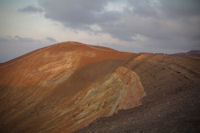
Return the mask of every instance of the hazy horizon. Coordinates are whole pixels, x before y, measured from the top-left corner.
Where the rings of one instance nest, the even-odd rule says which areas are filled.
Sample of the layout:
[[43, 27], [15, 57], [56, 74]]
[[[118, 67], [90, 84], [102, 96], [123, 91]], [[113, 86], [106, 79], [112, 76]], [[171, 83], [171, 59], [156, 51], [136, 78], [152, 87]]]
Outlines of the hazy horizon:
[[0, 62], [2, 63], [34, 50], [60, 42], [69, 41], [74, 41], [88, 44], [104, 46], [123, 51], [140, 53], [139, 52], [165, 53], [169, 54], [174, 53], [184, 52], [192, 50], [200, 50], [200, 0], [139, 0], [141, 1], [133, 0], [55, 0], [57, 1], [49, 0], [20, 0], [16, 1], [10, 0], [0, 0], [0, 30]]

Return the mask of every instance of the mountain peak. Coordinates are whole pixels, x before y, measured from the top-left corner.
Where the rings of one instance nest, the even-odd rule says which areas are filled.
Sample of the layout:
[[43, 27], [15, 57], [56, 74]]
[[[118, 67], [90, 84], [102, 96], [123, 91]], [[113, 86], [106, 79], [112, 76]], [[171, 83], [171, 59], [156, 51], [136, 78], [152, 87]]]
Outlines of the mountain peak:
[[[54, 128], [55, 132], [62, 130], [66, 132], [70, 132], [85, 126], [92, 122], [98, 117], [109, 116], [121, 109], [127, 109], [135, 107], [141, 104], [140, 100], [145, 94], [144, 89], [137, 74], [123, 65], [135, 54], [121, 52], [108, 48], [97, 46], [88, 45], [76, 42], [62, 42], [54, 45], [39, 49], [15, 59], [0, 66], [0, 86], [3, 91], [2, 93], [4, 98], [1, 102], [1, 106], [6, 106], [1, 111], [6, 111], [6, 114], [2, 117], [1, 121], [7, 120], [6, 125], [10, 126], [9, 132], [12, 131], [21, 131], [28, 126], [29, 121], [33, 124], [29, 128], [32, 132], [37, 132], [42, 129], [48, 132], [49, 127]], [[12, 107], [21, 108], [20, 110], [17, 110], [16, 115], [12, 116], [12, 110], [8, 109]], [[24, 117], [24, 121], [13, 124], [16, 122]], [[36, 112], [31, 114], [30, 112]]]

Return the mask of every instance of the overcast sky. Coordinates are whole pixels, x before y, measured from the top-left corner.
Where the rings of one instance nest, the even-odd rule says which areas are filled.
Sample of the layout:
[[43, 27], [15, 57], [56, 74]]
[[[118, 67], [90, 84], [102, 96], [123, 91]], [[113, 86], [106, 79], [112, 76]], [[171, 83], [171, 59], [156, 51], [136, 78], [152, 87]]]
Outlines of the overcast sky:
[[76, 41], [89, 44], [105, 46], [124, 51], [135, 52], [150, 52], [167, 53], [184, 52], [190, 50], [200, 50], [200, 0], [0, 0], [0, 62], [4, 62], [36, 49], [59, 42], [68, 41]]

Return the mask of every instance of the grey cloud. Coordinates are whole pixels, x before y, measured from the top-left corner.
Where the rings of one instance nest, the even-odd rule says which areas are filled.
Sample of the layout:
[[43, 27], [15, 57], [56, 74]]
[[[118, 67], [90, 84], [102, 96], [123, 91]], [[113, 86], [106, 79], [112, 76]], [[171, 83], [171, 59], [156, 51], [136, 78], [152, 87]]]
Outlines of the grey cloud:
[[56, 43], [57, 42], [54, 38], [50, 37], [46, 37], [46, 40], [50, 42], [51, 43]]
[[200, 1], [198, 0], [160, 0], [161, 6], [163, 7], [161, 7], [164, 13], [166, 13], [168, 16], [176, 18], [182, 18], [195, 16], [199, 16], [200, 14]]
[[64, 25], [73, 27], [74, 28], [83, 28], [87, 27], [91, 24], [92, 24], [96, 23], [97, 20], [101, 20], [99, 18], [100, 15], [101, 17], [101, 12], [103, 9], [103, 8], [108, 0], [65, 0], [56, 0], [58, 1], [52, 0], [40, 0], [39, 4], [40, 3], [43, 8], [44, 6], [45, 12], [45, 16], [48, 18], [62, 22]]
[[18, 9], [18, 11], [28, 13], [39, 13], [43, 12], [43, 9], [39, 7], [37, 7], [33, 5], [28, 5], [30, 6], [27, 6], [23, 8]]
[[138, 15], [145, 17], [156, 17], [158, 15], [156, 9], [158, 8], [159, 4], [160, 3], [153, 2], [149, 0], [139, 0], [141, 1], [135, 0], [128, 0], [128, 2], [132, 8], [133, 9], [132, 12], [133, 14]]
[[18, 36], [14, 36], [16, 37], [0, 37], [0, 63], [5, 62], [22, 55], [34, 50], [45, 46], [50, 45], [50, 43], [48, 44], [46, 44], [40, 41], [41, 40], [37, 40], [30, 38], [26, 38]]
[[[45, 12], [45, 16], [50, 19], [55, 20], [60, 22], [66, 26], [76, 30], [88, 30], [92, 31], [92, 29], [88, 28], [93, 24], [97, 25], [102, 29], [101, 32], [110, 34], [112, 37], [129, 42], [137, 43], [137, 40], [133, 39], [135, 36], [140, 35], [146, 37], [149, 41], [138, 42], [142, 47], [146, 47], [150, 49], [155, 49], [151, 47], [159, 49], [167, 49], [169, 46], [168, 51], [175, 49], [180, 50], [180, 49], [185, 50], [186, 48], [191, 49], [198, 48], [195, 46], [199, 46], [200, 38], [200, 31], [198, 30], [200, 26], [200, 15], [199, 0], [139, 0], [141, 1], [135, 0], [123, 0], [120, 2], [127, 2], [127, 6], [123, 12], [111, 11], [105, 11], [104, 9], [108, 2], [116, 2], [113, 0], [67, 0], [69, 1], [61, 0], [54, 1], [52, 0], [40, 0], [40, 5], [44, 8]], [[98, 31], [93, 31], [95, 33]]]

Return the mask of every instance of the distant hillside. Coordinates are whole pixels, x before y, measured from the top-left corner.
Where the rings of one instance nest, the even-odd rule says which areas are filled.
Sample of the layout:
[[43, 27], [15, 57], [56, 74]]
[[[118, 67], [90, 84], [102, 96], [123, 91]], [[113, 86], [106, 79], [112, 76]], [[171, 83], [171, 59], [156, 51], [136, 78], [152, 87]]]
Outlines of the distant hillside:
[[173, 55], [182, 56], [193, 56], [200, 57], [200, 50], [194, 50], [184, 53], [179, 53]]

